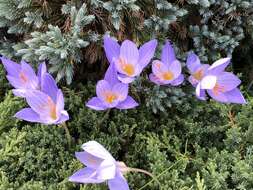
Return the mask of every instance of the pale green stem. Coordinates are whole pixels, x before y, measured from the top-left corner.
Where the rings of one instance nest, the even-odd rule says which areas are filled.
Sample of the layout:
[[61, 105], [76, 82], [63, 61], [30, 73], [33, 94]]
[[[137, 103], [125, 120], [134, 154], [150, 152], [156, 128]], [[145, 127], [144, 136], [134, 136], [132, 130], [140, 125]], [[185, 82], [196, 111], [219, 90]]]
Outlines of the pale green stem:
[[108, 109], [103, 117], [97, 124], [97, 128], [101, 128], [99, 127], [103, 124], [104, 120], [106, 120], [108, 117], [111, 109]]
[[60, 127], [61, 125], [64, 129], [66, 134], [66, 137], [68, 142], [69, 148], [71, 145], [71, 138], [72, 138], [69, 131], [66, 123], [65, 122], [61, 123]]
[[182, 160], [181, 159], [177, 161], [172, 165], [161, 173], [155, 178], [154, 178], [150, 181], [140, 188], [137, 190], [141, 190], [148, 186], [150, 184], [157, 179], [163, 175], [172, 168], [178, 163]]

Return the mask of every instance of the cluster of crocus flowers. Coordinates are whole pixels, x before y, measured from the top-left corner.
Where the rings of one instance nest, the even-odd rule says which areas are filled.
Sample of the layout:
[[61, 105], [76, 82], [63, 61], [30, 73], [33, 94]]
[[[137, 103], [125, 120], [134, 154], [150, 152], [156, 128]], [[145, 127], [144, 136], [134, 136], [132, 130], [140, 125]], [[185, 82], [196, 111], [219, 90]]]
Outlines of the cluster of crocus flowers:
[[122, 42], [121, 46], [113, 39], [107, 36], [104, 39], [104, 47], [106, 55], [110, 65], [107, 71], [103, 80], [98, 81], [96, 88], [97, 97], [94, 97], [87, 102], [86, 106], [92, 109], [99, 110], [104, 110], [112, 108], [123, 109], [130, 109], [139, 105], [131, 96], [128, 96], [129, 83], [133, 82], [136, 78], [148, 64], [154, 55], [157, 44], [157, 40], [152, 40], [148, 42], [143, 45], [138, 49], [135, 43], [131, 42], [133, 41], [126, 40]]
[[62, 91], [58, 88], [55, 81], [51, 75], [47, 71], [45, 63], [40, 64], [37, 76], [32, 67], [27, 63], [22, 60], [20, 65], [4, 57], [1, 57], [1, 60], [8, 74], [7, 78], [12, 86], [16, 89], [13, 90], [14, 95], [26, 98], [27, 104], [31, 107], [25, 108], [16, 113], [14, 117], [27, 121], [32, 122], [36, 122], [46, 124], [59, 124], [64, 122], [69, 119], [69, 115], [64, 109], [64, 99]]
[[187, 66], [190, 71], [191, 75], [189, 79], [192, 85], [196, 87], [196, 95], [199, 99], [206, 100], [206, 91], [210, 97], [217, 101], [224, 103], [235, 103], [242, 104], [246, 103], [245, 99], [240, 91], [237, 87], [240, 85], [241, 81], [237, 76], [232, 73], [224, 71], [230, 62], [230, 58], [224, 58], [220, 59], [215, 62], [210, 66], [209, 65], [201, 64], [198, 57], [194, 54], [189, 54], [187, 61]]
[[77, 159], [81, 162], [87, 167], [79, 170], [70, 177], [68, 181], [88, 184], [89, 183], [93, 184], [102, 183], [107, 181], [110, 190], [130, 190], [127, 182], [123, 175], [127, 167], [121, 162], [117, 162], [113, 157], [102, 145], [95, 141], [90, 141], [82, 145], [83, 152], [76, 152], [75, 154]]
[[115, 64], [115, 65], [117, 72], [117, 76], [120, 81], [124, 83], [130, 83], [134, 81], [136, 77], [140, 75], [140, 74], [150, 61], [153, 58], [157, 44], [157, 40], [152, 40], [144, 44], [138, 49], [135, 43], [129, 40], [126, 40], [122, 42], [121, 46], [113, 39], [107, 36], [104, 39], [104, 48], [106, 55], [107, 58], [110, 63], [111, 64]]

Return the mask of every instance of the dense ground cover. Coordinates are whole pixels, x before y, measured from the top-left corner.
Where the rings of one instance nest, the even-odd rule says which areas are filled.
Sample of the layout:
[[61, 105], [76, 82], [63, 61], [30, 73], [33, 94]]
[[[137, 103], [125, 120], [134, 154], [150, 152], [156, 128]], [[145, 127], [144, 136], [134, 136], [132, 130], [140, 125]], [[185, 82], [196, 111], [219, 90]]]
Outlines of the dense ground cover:
[[[173, 189], [253, 189], [253, 135], [253, 100], [251, 95], [252, 65], [251, 57], [252, 13], [252, 1], [167, 1], [161, 0], [152, 2], [147, 0], [141, 1], [130, 0], [126, 1], [102, 1], [96, 0], [84, 1], [30, 1], [0, 0], [0, 13], [1, 39], [0, 52], [4, 55], [17, 60], [24, 59], [31, 62], [36, 68], [41, 60], [45, 60], [50, 70], [58, 80], [65, 97], [65, 108], [71, 117], [67, 123], [73, 141], [69, 148], [64, 129], [54, 125], [33, 124], [16, 119], [12, 116], [26, 105], [22, 98], [14, 97], [5, 76], [5, 71], [1, 65], [0, 72], [0, 189], [32, 189], [65, 189], [100, 190], [107, 189], [106, 184], [98, 185], [80, 185], [69, 182], [68, 177], [83, 166], [74, 156], [75, 151], [80, 151], [82, 144], [90, 140], [96, 140], [105, 146], [117, 160], [123, 160], [128, 166], [147, 170], [159, 177], [160, 184], [154, 181], [148, 184], [144, 189], [159, 189], [164, 190]], [[247, 105], [220, 104], [212, 100], [198, 101], [194, 95], [194, 90], [186, 81], [179, 87], [157, 87], [146, 79], [151, 68], [147, 68], [140, 78], [131, 85], [130, 95], [141, 104], [138, 108], [130, 110], [112, 110], [108, 112], [98, 112], [87, 108], [84, 103], [95, 94], [95, 85], [97, 80], [103, 77], [107, 64], [102, 46], [102, 37], [108, 31], [120, 41], [128, 38], [140, 44], [154, 37], [160, 42], [159, 48], [165, 39], [171, 39], [177, 51], [177, 56], [184, 65], [187, 52], [193, 49], [200, 57], [202, 62], [211, 63], [221, 57], [233, 55], [233, 65], [228, 69], [240, 74], [243, 81], [242, 90], [247, 100]], [[138, 190], [152, 179], [142, 174], [130, 173], [125, 175], [132, 190]], [[155, 57], [159, 58], [160, 50]]]

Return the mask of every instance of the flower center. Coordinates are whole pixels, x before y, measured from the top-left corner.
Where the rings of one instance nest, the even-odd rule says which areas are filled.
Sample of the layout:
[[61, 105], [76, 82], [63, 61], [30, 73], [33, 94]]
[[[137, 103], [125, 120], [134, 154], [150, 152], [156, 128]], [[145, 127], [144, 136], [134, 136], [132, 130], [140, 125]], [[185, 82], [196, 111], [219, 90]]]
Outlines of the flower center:
[[135, 69], [133, 65], [129, 63], [127, 63], [125, 59], [121, 58], [120, 57], [119, 62], [120, 64], [122, 69], [127, 75], [132, 76], [134, 75], [135, 71]]
[[221, 86], [216, 83], [213, 89], [212, 90], [215, 95], [218, 95], [220, 93], [224, 93], [225, 91], [225, 87], [223, 86]]
[[171, 71], [167, 71], [167, 72], [162, 73], [162, 76], [163, 80], [172, 80], [174, 77], [173, 73]]
[[114, 93], [110, 92], [107, 92], [105, 95], [105, 100], [106, 102], [111, 104], [113, 102], [117, 99], [117, 97]]
[[23, 83], [25, 83], [29, 80], [28, 79], [24, 72], [20, 72], [19, 75], [20, 78]]
[[196, 80], [200, 81], [203, 77], [203, 73], [204, 75], [203, 70], [204, 69], [199, 69], [198, 71], [193, 74], [193, 76]]
[[50, 115], [51, 119], [56, 120], [57, 118], [56, 105], [55, 104], [49, 96], [48, 98], [48, 104], [50, 111]]

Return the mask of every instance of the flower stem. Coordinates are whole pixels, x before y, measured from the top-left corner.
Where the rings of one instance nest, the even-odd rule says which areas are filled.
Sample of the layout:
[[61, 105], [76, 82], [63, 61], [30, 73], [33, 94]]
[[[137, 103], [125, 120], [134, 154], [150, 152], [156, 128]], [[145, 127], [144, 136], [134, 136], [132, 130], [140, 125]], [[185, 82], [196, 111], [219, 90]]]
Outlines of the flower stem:
[[101, 120], [98, 121], [97, 125], [97, 129], [100, 128], [100, 127], [103, 123], [108, 117], [111, 109], [108, 109]]
[[143, 173], [151, 177], [152, 179], [153, 180], [157, 182], [160, 187], [161, 185], [157, 178], [151, 173], [145, 170], [137, 168], [129, 168], [128, 166], [127, 171], [132, 172], [136, 172]]
[[152, 182], [157, 180], [158, 182], [158, 178], [162, 176], [163, 175], [177, 164], [181, 161], [181, 160], [182, 159], [178, 160], [172, 165], [161, 173], [155, 178], [154, 178], [147, 183], [145, 185], [138, 189], [139, 190], [141, 190], [148, 186], [148, 185], [152, 183]]
[[66, 135], [66, 136], [68, 143], [69, 149], [71, 145], [71, 138], [72, 138], [69, 131], [66, 123], [64, 122], [60, 125], [64, 128]]

